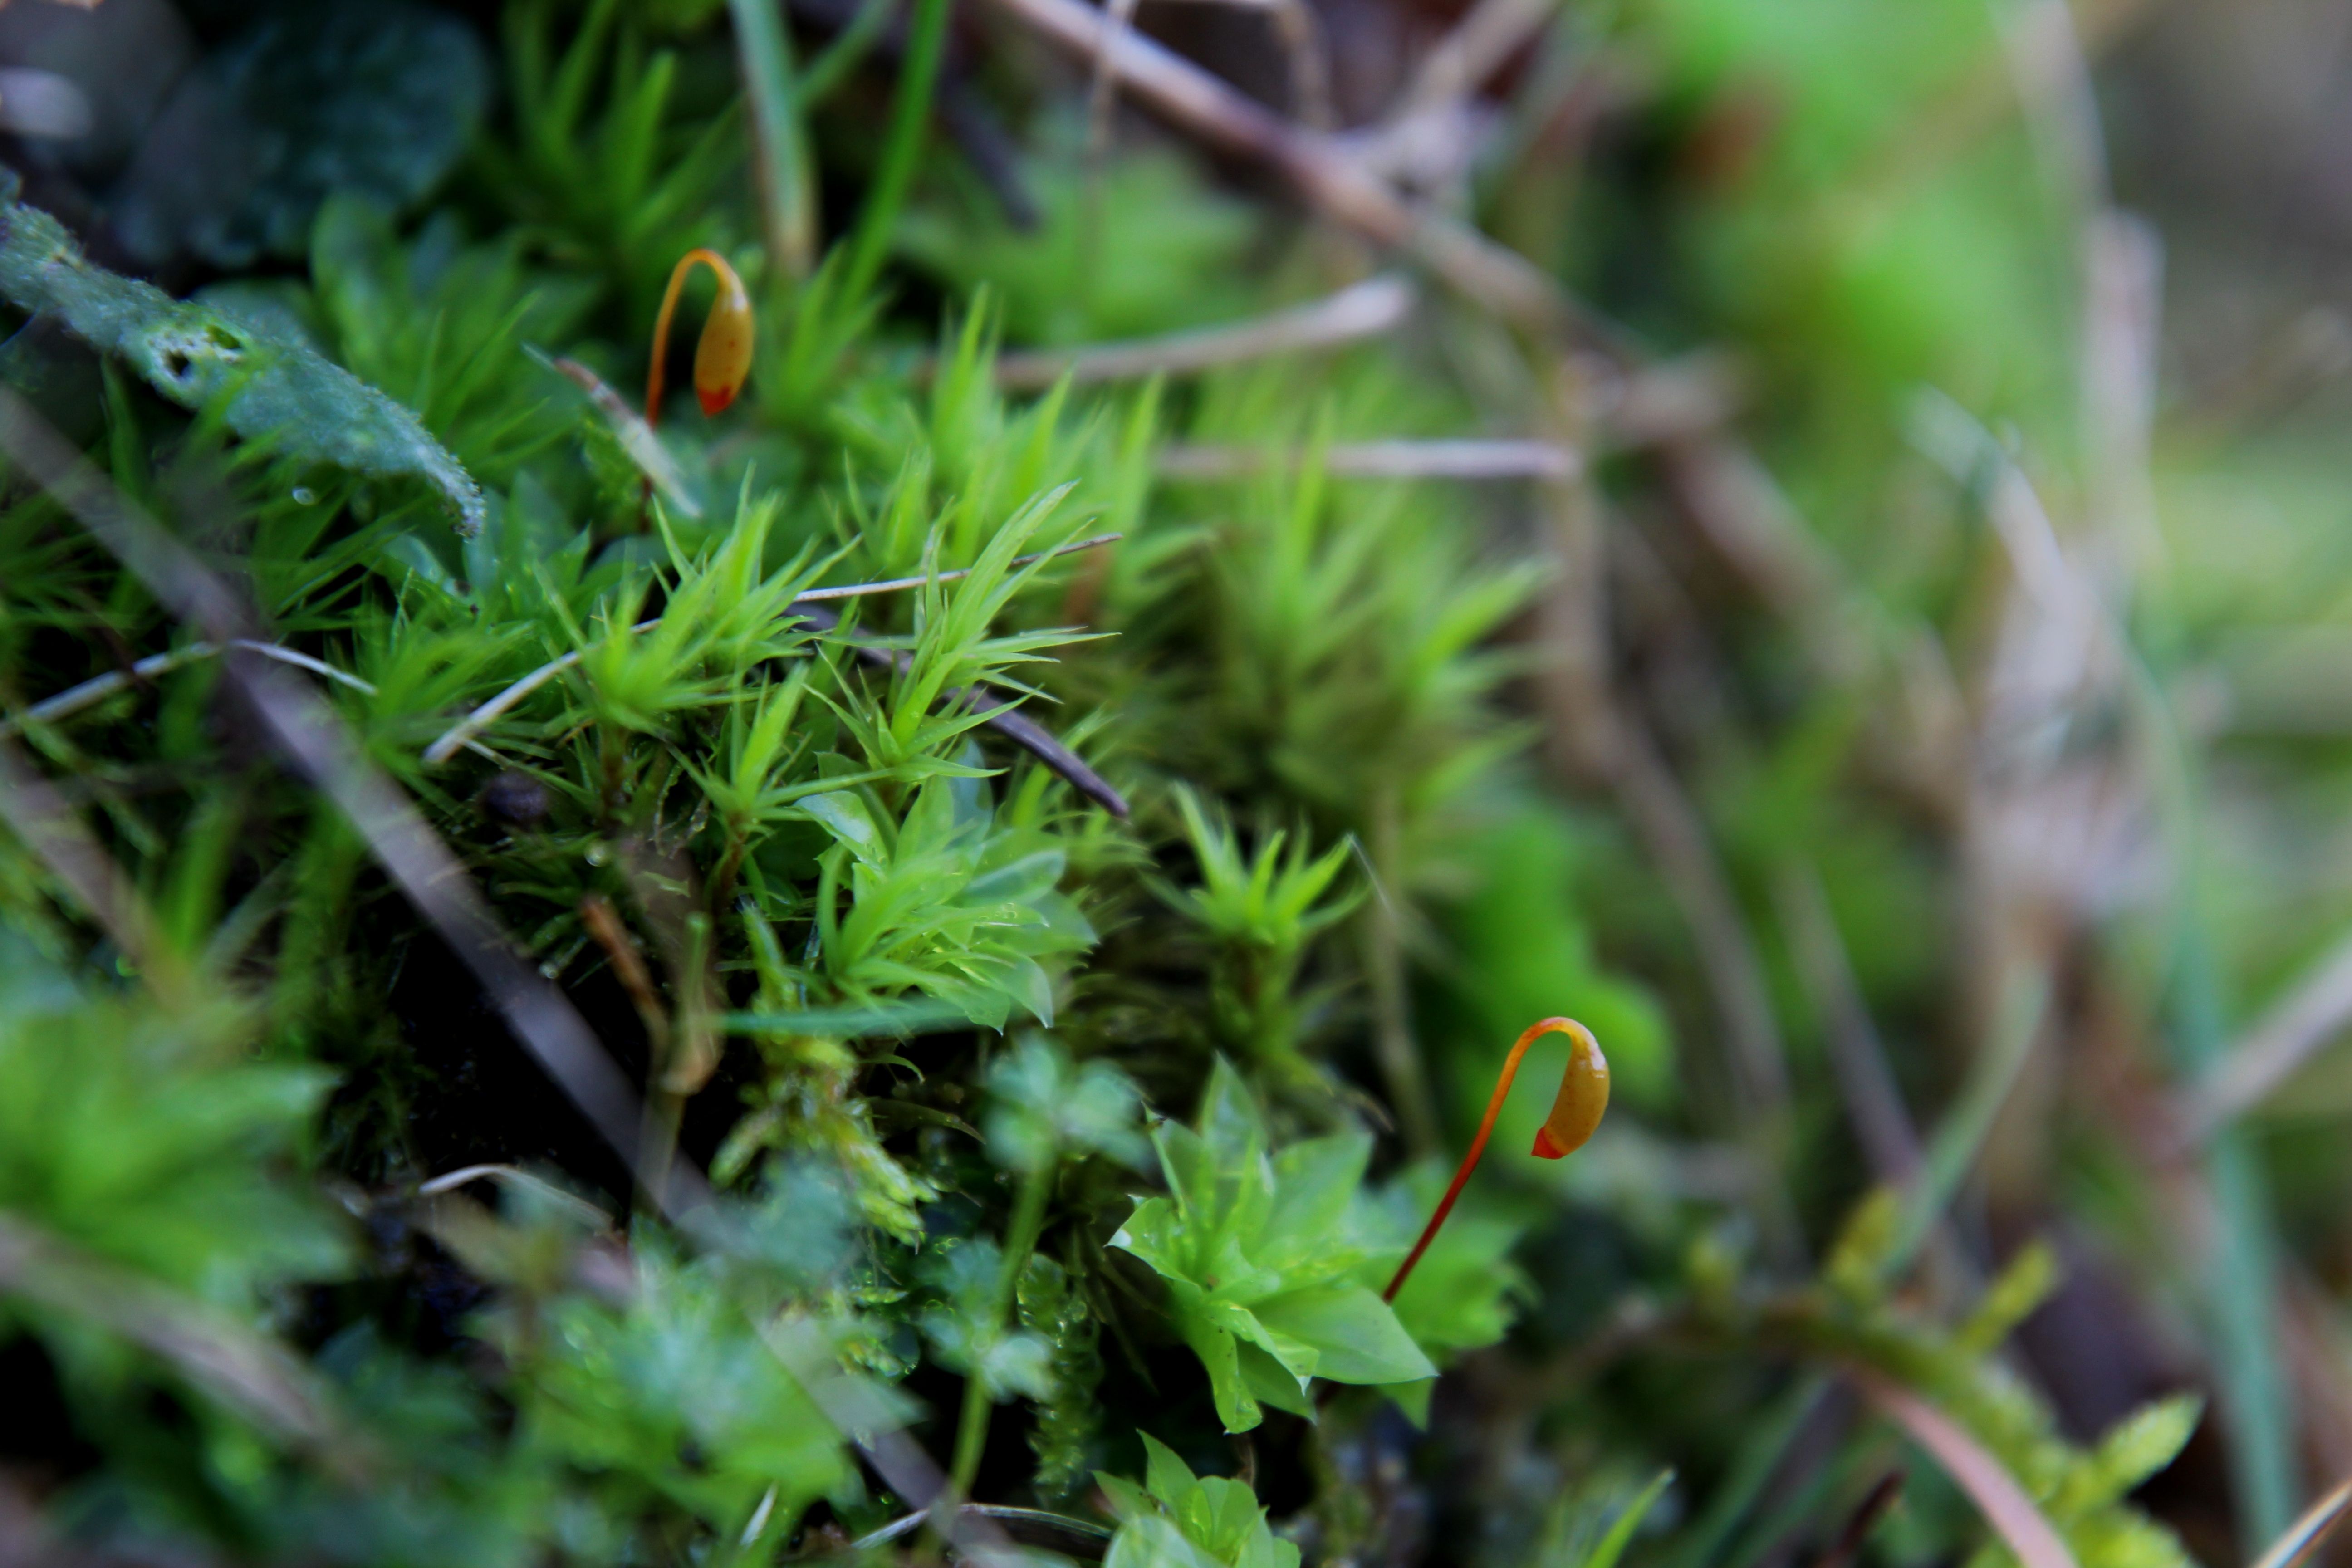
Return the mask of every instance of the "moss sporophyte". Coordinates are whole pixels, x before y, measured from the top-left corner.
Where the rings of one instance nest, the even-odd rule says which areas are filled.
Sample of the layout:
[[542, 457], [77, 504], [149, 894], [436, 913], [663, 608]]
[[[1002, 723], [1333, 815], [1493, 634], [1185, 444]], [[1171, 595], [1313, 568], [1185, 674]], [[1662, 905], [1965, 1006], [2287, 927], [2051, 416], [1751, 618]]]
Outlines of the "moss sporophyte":
[[704, 415], [714, 416], [731, 405], [747, 378], [755, 343], [753, 310], [741, 279], [725, 258], [709, 248], [696, 247], [680, 258], [670, 275], [656, 321], [644, 416], [647, 426], [657, 426], [664, 387], [668, 335], [686, 277], [698, 263], [710, 268], [719, 287], [697, 347], [692, 381]]
[[1535, 1135], [1532, 1154], [1544, 1159], [1561, 1159], [1589, 1141], [1607, 1110], [1611, 1073], [1605, 1058], [1591, 1032], [1576, 1020], [1556, 1016], [1541, 1020], [1522, 1033], [1507, 1057], [1479, 1128], [1452, 1181], [1417, 1241], [1383, 1291], [1382, 1300], [1392, 1302], [1452, 1210], [1480, 1160], [1525, 1055], [1535, 1039], [1549, 1033], [1567, 1034], [1572, 1042], [1569, 1062], [1550, 1112]]

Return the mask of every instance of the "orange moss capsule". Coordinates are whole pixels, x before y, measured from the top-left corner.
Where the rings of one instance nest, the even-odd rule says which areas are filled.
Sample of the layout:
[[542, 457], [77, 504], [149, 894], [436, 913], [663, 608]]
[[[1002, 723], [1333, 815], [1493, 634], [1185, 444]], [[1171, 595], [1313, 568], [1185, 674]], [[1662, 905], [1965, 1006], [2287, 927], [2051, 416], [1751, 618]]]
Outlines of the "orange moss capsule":
[[1569, 1034], [1572, 1041], [1570, 1060], [1550, 1112], [1536, 1134], [1532, 1152], [1539, 1158], [1559, 1159], [1586, 1143], [1597, 1128], [1608, 1105], [1611, 1083], [1609, 1063], [1591, 1032], [1574, 1020], [1550, 1017], [1533, 1026], [1522, 1038], [1525, 1042], [1547, 1031]]
[[746, 380], [754, 351], [754, 316], [748, 294], [739, 275], [724, 258], [707, 247], [697, 247], [679, 259], [669, 279], [655, 325], [652, 358], [648, 374], [645, 417], [649, 426], [657, 424], [664, 386], [668, 336], [684, 280], [697, 263], [710, 268], [719, 288], [698, 344], [694, 365], [694, 386], [705, 416], [713, 416], [731, 405]]
[[1606, 1110], [1611, 1079], [1607, 1061], [1593, 1036], [1583, 1025], [1567, 1017], [1549, 1017], [1532, 1026], [1517, 1039], [1505, 1062], [1478, 1131], [1445, 1194], [1413, 1247], [1383, 1292], [1383, 1300], [1392, 1301], [1443, 1225], [1480, 1160], [1525, 1055], [1536, 1038], [1549, 1033], [1569, 1034], [1572, 1042], [1570, 1062], [1551, 1110], [1534, 1140], [1533, 1154], [1547, 1159], [1562, 1158], [1589, 1141]]

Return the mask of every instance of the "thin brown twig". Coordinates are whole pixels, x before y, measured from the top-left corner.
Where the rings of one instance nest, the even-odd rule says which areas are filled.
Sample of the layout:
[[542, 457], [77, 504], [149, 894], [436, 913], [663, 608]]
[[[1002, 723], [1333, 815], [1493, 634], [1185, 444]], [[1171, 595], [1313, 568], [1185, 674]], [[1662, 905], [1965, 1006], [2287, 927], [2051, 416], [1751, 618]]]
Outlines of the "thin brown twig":
[[543, 360], [552, 369], [580, 388], [609, 424], [619, 444], [656, 491], [683, 518], [699, 521], [705, 510], [687, 489], [682, 472], [651, 425], [618, 394], [585, 365], [567, 356]]
[[259, 1335], [205, 1304], [83, 1251], [17, 1216], [0, 1212], [0, 1294], [18, 1296], [72, 1321], [97, 1325], [148, 1352], [195, 1386], [282, 1439], [318, 1453], [347, 1480], [360, 1477], [368, 1458], [358, 1439], [337, 1421], [310, 1367], [278, 1342]]
[[1800, 976], [1824, 1022], [1834, 1074], [1857, 1138], [1878, 1181], [1904, 1187], [1916, 1179], [1924, 1157], [1917, 1131], [1903, 1100], [1832, 917], [1818, 872], [1811, 866], [1791, 866], [1785, 870], [1776, 889], [1784, 927], [1789, 931]]
[[1077, 384], [1139, 379], [1154, 374], [1181, 375], [1287, 353], [1335, 347], [1387, 332], [1406, 320], [1417, 298], [1412, 284], [1405, 279], [1387, 274], [1360, 281], [1318, 300], [1238, 322], [1144, 339], [1092, 344], [1064, 350], [1034, 350], [1001, 354], [992, 368], [996, 385], [1011, 390], [1043, 390], [1066, 376]]
[[1612, 335], [1528, 260], [1452, 217], [1413, 205], [1357, 163], [1328, 135], [1296, 126], [1199, 67], [1140, 34], [1117, 32], [1103, 13], [1076, 0], [996, 0], [999, 5], [1046, 37], [1083, 59], [1102, 58], [1122, 85], [1162, 115], [1223, 147], [1263, 159], [1289, 179], [1316, 206], [1367, 237], [1412, 254], [1458, 291], [1518, 325], [1546, 331], [1575, 327], [1596, 338]]
[[151, 917], [132, 883], [51, 784], [35, 769], [14, 742], [0, 734], [0, 816], [131, 963], [166, 995], [175, 994], [179, 963], [156, 940]]
[[1854, 1562], [1867, 1538], [1900, 1496], [1905, 1483], [1905, 1472], [1899, 1468], [1887, 1470], [1869, 1490], [1849, 1516], [1834, 1541], [1815, 1561], [1811, 1568], [1847, 1568]]
[[[215, 656], [231, 647], [301, 668], [366, 695], [374, 696], [379, 689], [372, 683], [296, 649], [260, 640], [239, 638], [222, 643], [201, 641], [136, 660], [125, 668], [102, 673], [16, 713], [0, 717], [0, 739], [20, 734], [28, 725], [52, 723], [77, 713], [126, 689], [146, 686], [156, 677]], [[493, 762], [500, 761], [496, 752], [469, 741], [466, 746]]]
[[1474, 95], [1512, 56], [1532, 40], [1560, 9], [1559, 0], [1478, 0], [1423, 58], [1419, 68], [1386, 118], [1391, 126]]

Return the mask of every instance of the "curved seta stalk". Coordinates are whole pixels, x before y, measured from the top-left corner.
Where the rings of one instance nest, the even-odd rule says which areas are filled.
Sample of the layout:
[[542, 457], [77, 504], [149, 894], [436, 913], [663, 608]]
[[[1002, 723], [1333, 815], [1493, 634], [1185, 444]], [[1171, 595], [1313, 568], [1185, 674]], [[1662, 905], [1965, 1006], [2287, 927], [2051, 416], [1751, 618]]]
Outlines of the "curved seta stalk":
[[692, 381], [705, 416], [714, 416], [731, 404], [746, 380], [755, 347], [755, 321], [748, 293], [739, 275], [725, 258], [709, 248], [697, 247], [680, 258], [670, 275], [655, 325], [644, 415], [647, 426], [657, 426], [665, 383], [666, 361], [670, 330], [685, 279], [697, 263], [710, 268], [719, 287], [697, 347]]
[[1611, 1077], [1606, 1058], [1590, 1030], [1573, 1019], [1557, 1016], [1541, 1020], [1522, 1033], [1507, 1057], [1479, 1128], [1448, 1188], [1420, 1237], [1382, 1293], [1382, 1300], [1392, 1302], [1449, 1215], [1478, 1163], [1527, 1051], [1536, 1039], [1549, 1033], [1569, 1034], [1572, 1042], [1570, 1060], [1551, 1110], [1535, 1138], [1532, 1152], [1539, 1158], [1561, 1159], [1589, 1140], [1606, 1110]]

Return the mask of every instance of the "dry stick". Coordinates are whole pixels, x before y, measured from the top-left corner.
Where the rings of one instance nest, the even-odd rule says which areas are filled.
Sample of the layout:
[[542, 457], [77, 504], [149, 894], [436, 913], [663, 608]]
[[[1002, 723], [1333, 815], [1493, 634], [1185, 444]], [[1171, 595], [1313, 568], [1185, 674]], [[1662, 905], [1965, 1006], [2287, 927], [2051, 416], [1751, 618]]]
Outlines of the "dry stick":
[[1185, 374], [1284, 353], [1334, 347], [1387, 332], [1408, 317], [1417, 294], [1408, 279], [1384, 274], [1360, 281], [1318, 300], [1243, 321], [1147, 339], [1101, 343], [1067, 350], [1037, 350], [1001, 354], [992, 368], [996, 385], [1012, 390], [1043, 390], [1066, 375], [1076, 384], [1138, 379], [1155, 374]]
[[1621, 805], [1656, 860], [1692, 929], [1708, 981], [1728, 1036], [1733, 1069], [1751, 1112], [1777, 1128], [1790, 1100], [1785, 1060], [1764, 974], [1730, 881], [1710, 838], [1705, 822], [1643, 727], [1631, 714], [1619, 713], [1616, 765], [1610, 775]]
[[1385, 120], [1391, 127], [1448, 102], [1466, 99], [1544, 27], [1560, 9], [1559, 0], [1479, 0], [1423, 58], [1421, 67]]
[[2252, 1568], [2296, 1568], [2322, 1545], [2352, 1509], [2352, 1479], [2336, 1486], [2283, 1533], [2259, 1558]]
[[1575, 325], [1595, 340], [1612, 337], [1614, 331], [1583, 311], [1530, 261], [1455, 220], [1410, 204], [1357, 163], [1328, 135], [1298, 128], [1206, 71], [1147, 37], [1112, 29], [1103, 13], [1076, 0], [997, 0], [997, 4], [1061, 47], [1087, 60], [1100, 55], [1121, 85], [1169, 119], [1230, 151], [1262, 158], [1286, 175], [1313, 204], [1368, 237], [1414, 255], [1451, 286], [1521, 326], [1549, 330]]
[[650, 425], [590, 368], [566, 356], [543, 362], [580, 388], [607, 420], [622, 447], [649, 482], [678, 514], [692, 521], [704, 516], [703, 507], [690, 495], [678, 467]]
[[155, 943], [152, 921], [132, 883], [47, 779], [37, 772], [13, 742], [0, 736], [0, 816], [153, 986], [176, 996], [177, 964]]
[[[1583, 471], [1580, 453], [1559, 443], [1537, 439], [1467, 439], [1391, 440], [1329, 446], [1319, 450], [1322, 469], [1331, 477], [1384, 479], [1450, 479], [1474, 480], [1567, 479]], [[1166, 478], [1212, 479], [1245, 477], [1272, 467], [1300, 468], [1313, 453], [1309, 448], [1272, 451], [1244, 446], [1202, 444], [1163, 447], [1157, 458], [1157, 470]]]
[[1899, 1468], [1886, 1471], [1854, 1509], [1830, 1546], [1815, 1561], [1811, 1568], [1847, 1568], [1856, 1558], [1867, 1537], [1900, 1497], [1905, 1482], [1905, 1472]]
[[1922, 1145], [1892, 1072], [1838, 932], [1818, 872], [1808, 865], [1788, 868], [1776, 889], [1782, 919], [1790, 934], [1800, 976], [1825, 1023], [1832, 1064], [1849, 1119], [1878, 1180], [1904, 1187], [1916, 1180], [1923, 1163]]
[[[1002, 700], [975, 687], [943, 694], [943, 703], [959, 703], [987, 715], [985, 722], [1032, 752], [1060, 776], [1123, 819], [1129, 814], [1125, 798], [1051, 733]], [[425, 751], [424, 761], [438, 766], [528, 696], [581, 661], [583, 650], [573, 650], [533, 670], [467, 714]], [[969, 568], [936, 574], [813, 590], [793, 598], [790, 607], [954, 581], [969, 574]], [[1104, 546], [1123, 537], [1113, 531], [1015, 559], [1010, 566], [1026, 565], [1058, 555]], [[905, 656], [855, 644], [854, 650], [869, 662], [890, 663]], [[802, 616], [829, 632], [839, 624], [830, 614], [803, 608]], [[631, 634], [645, 633], [659, 624], [658, 616], [630, 627]]]
[[[231, 650], [226, 671], [297, 769], [339, 806], [412, 905], [466, 963], [517, 1037], [614, 1152], [632, 1160], [642, 1114], [634, 1091], [562, 993], [517, 957], [464, 868], [391, 782], [367, 763], [335, 714], [316, 694], [262, 660]], [[57, 498], [173, 613], [224, 643], [250, 636], [245, 610], [226, 585], [86, 461], [20, 395], [0, 386], [0, 450]], [[887, 1486], [910, 1503], [939, 1495], [945, 1479], [925, 1453], [864, 1407], [821, 1355], [782, 1341], [779, 1324], [763, 1323], [762, 1337], [836, 1426], [853, 1440]], [[667, 1208], [680, 1214], [709, 1205], [708, 1185], [691, 1166], [680, 1165], [667, 1183]], [[994, 1552], [1005, 1543], [987, 1521], [958, 1519], [955, 1534], [968, 1555]]]
[[[111, 670], [79, 684], [17, 713], [0, 718], [0, 739], [19, 734], [27, 725], [52, 723], [80, 711], [131, 686], [220, 654], [228, 647], [310, 671], [370, 697], [379, 689], [372, 683], [299, 651], [276, 644], [249, 639], [231, 639], [225, 644], [200, 641], [137, 660], [126, 668]], [[469, 740], [466, 746], [495, 763], [501, 760], [488, 748]]]
[[212, 1307], [81, 1250], [15, 1215], [0, 1213], [0, 1294], [22, 1297], [71, 1320], [100, 1326], [142, 1349], [256, 1425], [320, 1456], [345, 1481], [361, 1479], [369, 1458], [354, 1435], [343, 1429], [331, 1413], [331, 1401], [310, 1368], [275, 1340], [257, 1333]]
[[2234, 1046], [2185, 1099], [2181, 1112], [2186, 1137], [2200, 1142], [2267, 1098], [2352, 1022], [2352, 937], [2347, 937], [2319, 963]]

